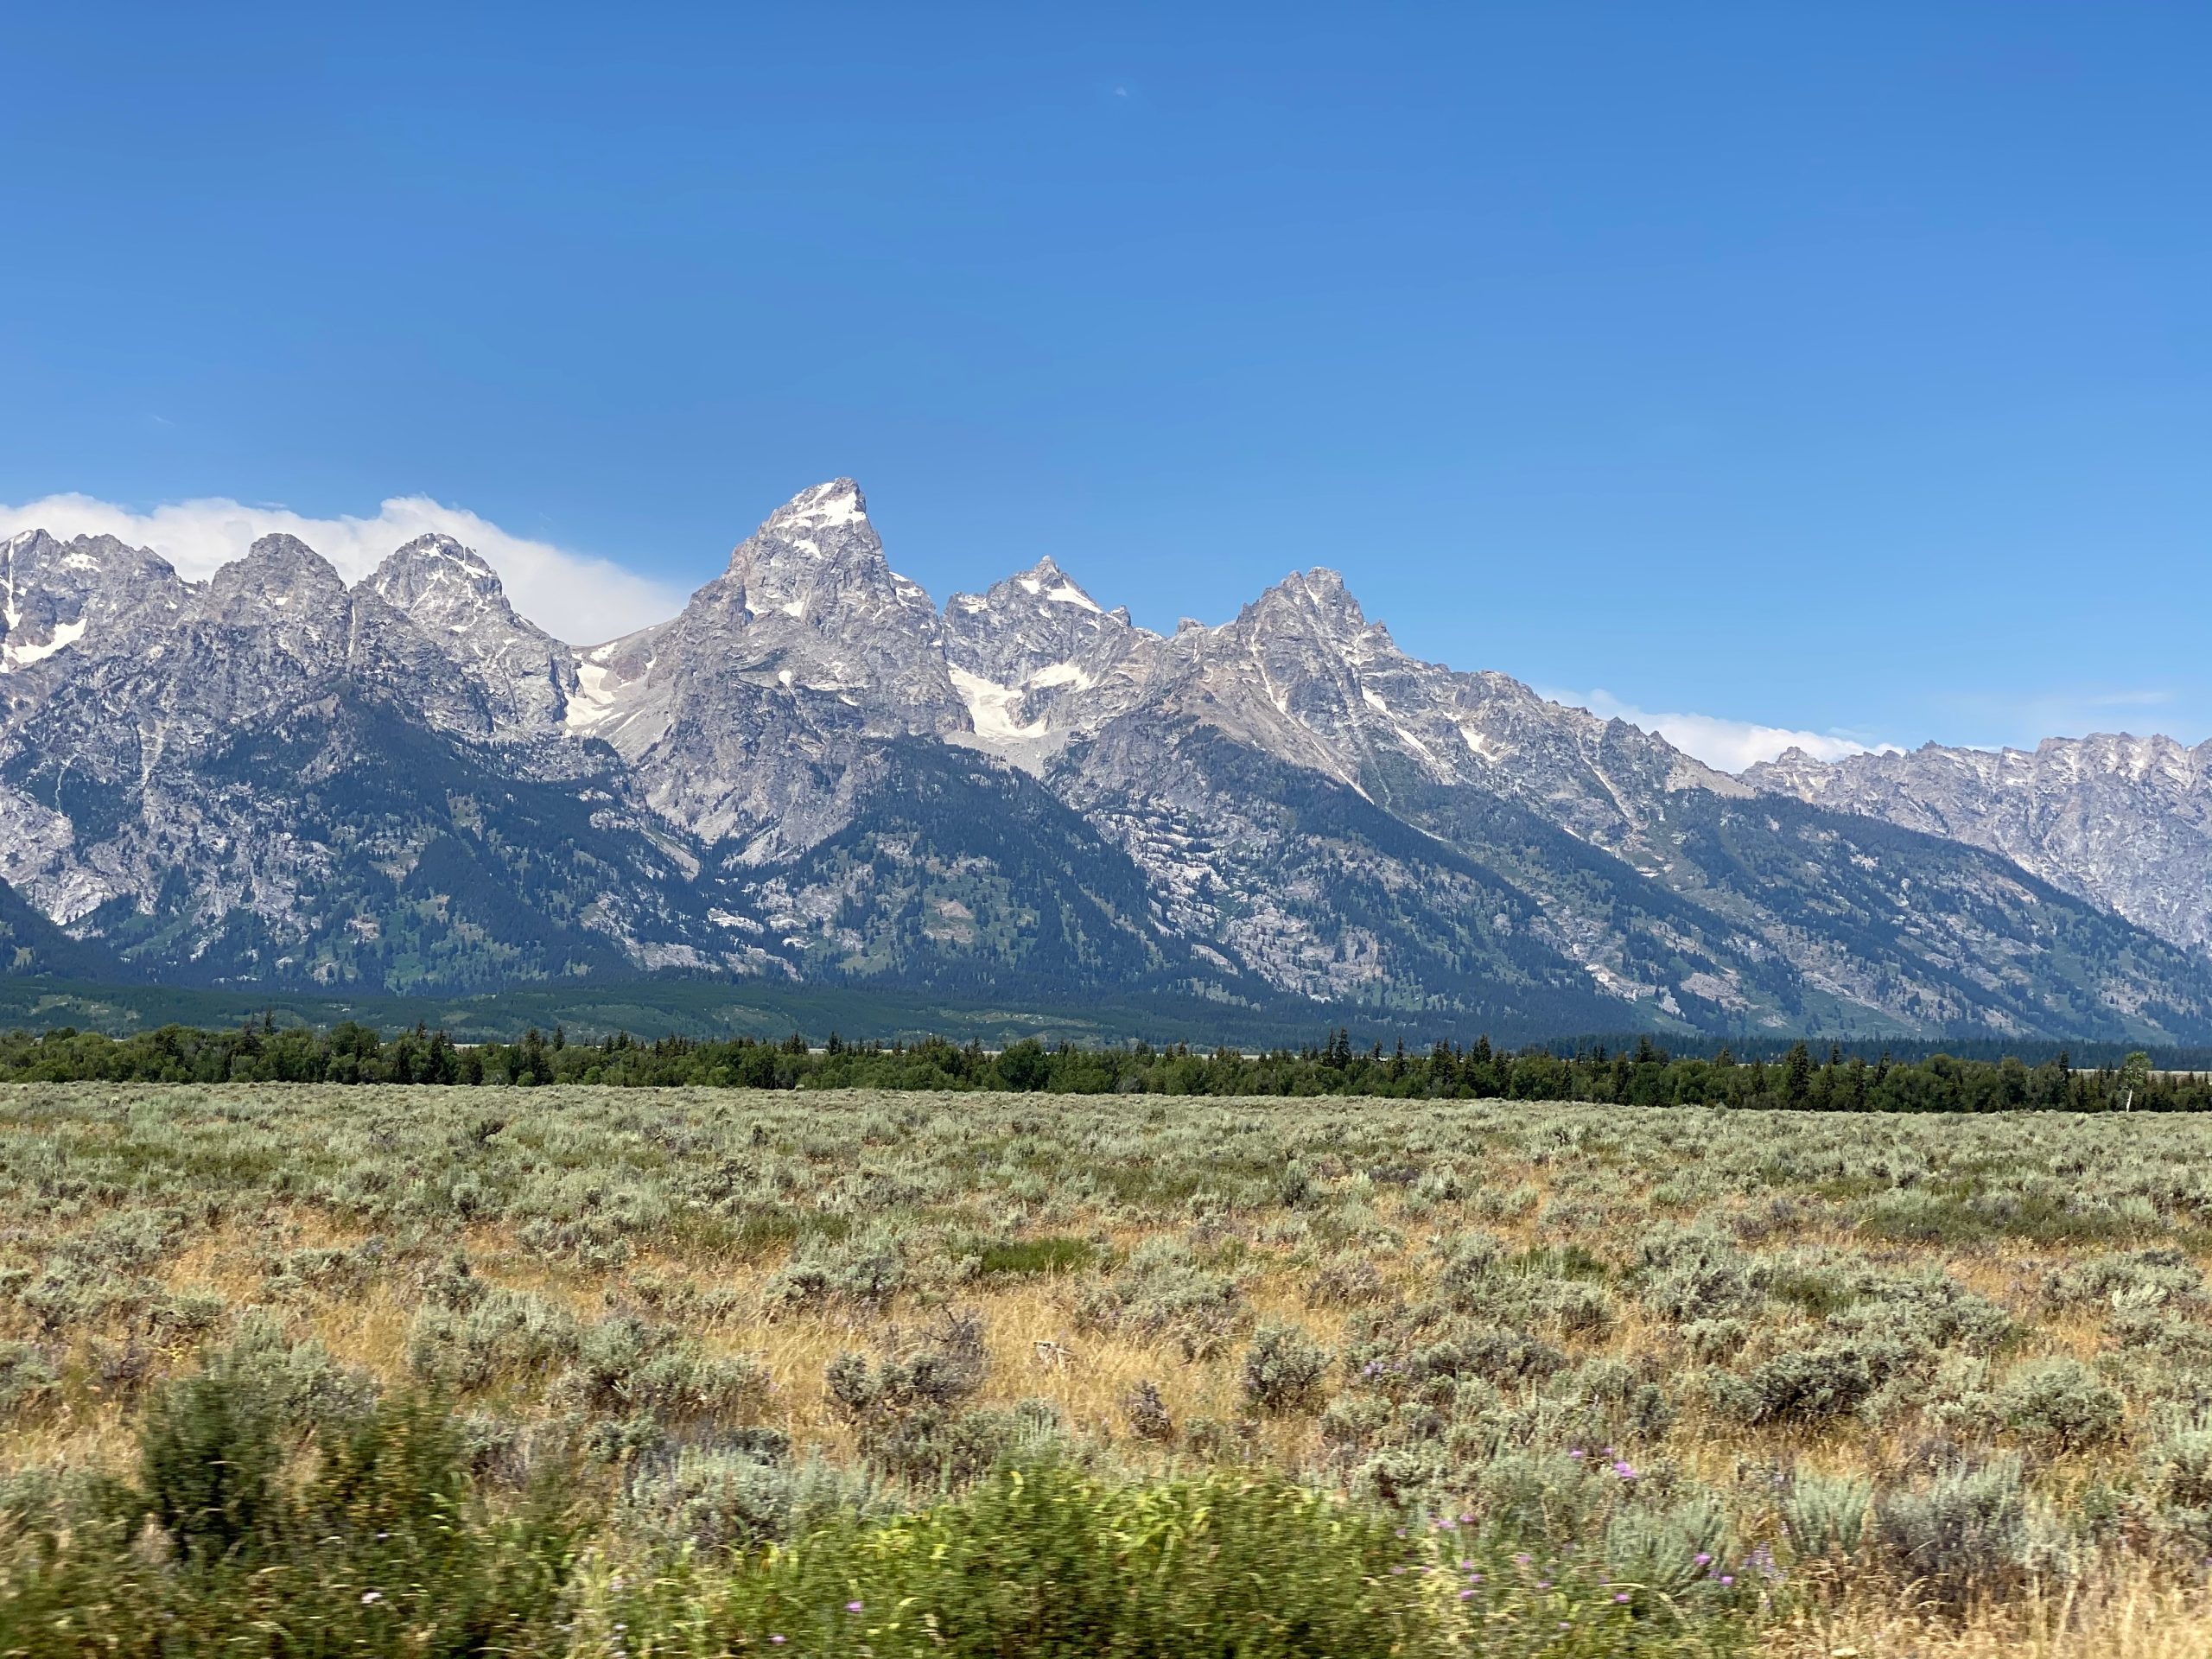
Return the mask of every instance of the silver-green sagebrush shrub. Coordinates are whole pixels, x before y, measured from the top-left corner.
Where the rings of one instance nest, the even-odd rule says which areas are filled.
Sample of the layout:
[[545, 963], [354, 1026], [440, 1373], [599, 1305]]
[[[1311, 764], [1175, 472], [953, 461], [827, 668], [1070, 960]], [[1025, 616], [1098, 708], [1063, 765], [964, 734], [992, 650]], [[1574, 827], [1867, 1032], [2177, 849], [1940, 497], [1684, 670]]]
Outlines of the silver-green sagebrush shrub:
[[1306, 1300], [1314, 1306], [1370, 1306], [1388, 1299], [1389, 1289], [1370, 1252], [1347, 1249], [1330, 1255], [1318, 1265], [1305, 1282]]
[[1801, 1473], [1792, 1476], [1781, 1503], [1781, 1517], [1791, 1548], [1801, 1560], [1851, 1560], [1862, 1550], [1872, 1508], [1873, 1491], [1871, 1482], [1854, 1478]]
[[1241, 1370], [1242, 1390], [1247, 1404], [1260, 1411], [1277, 1414], [1309, 1407], [1319, 1396], [1331, 1362], [1328, 1353], [1301, 1325], [1270, 1319], [1261, 1323], [1246, 1351]]
[[2198, 1421], [2170, 1433], [2153, 1446], [2147, 1461], [2151, 1496], [2160, 1523], [2181, 1537], [2193, 1551], [2212, 1550], [2212, 1426]]
[[1642, 1299], [1654, 1312], [1677, 1324], [1714, 1319], [1755, 1310], [1760, 1300], [1744, 1254], [1724, 1234], [1669, 1227], [1648, 1233], [1640, 1243], [1637, 1254]]
[[1702, 1362], [1715, 1363], [1732, 1357], [1741, 1351], [1749, 1338], [1750, 1325], [1739, 1318], [1695, 1319], [1681, 1325], [1679, 1333], [1691, 1357]]
[[251, 1310], [240, 1319], [232, 1343], [208, 1360], [209, 1375], [254, 1395], [284, 1425], [300, 1430], [326, 1430], [361, 1418], [374, 1407], [380, 1391], [369, 1373], [338, 1363], [318, 1338], [291, 1339], [281, 1320], [263, 1311]]
[[1667, 1507], [1650, 1503], [1625, 1503], [1615, 1510], [1605, 1528], [1603, 1548], [1615, 1580], [1669, 1599], [1680, 1599], [1700, 1584], [1716, 1580], [1716, 1564], [1732, 1554], [1729, 1520], [1724, 1505], [1713, 1495], [1699, 1493]]
[[864, 1472], [842, 1469], [812, 1456], [795, 1464], [786, 1456], [741, 1449], [683, 1448], [671, 1459], [649, 1459], [631, 1466], [615, 1516], [623, 1531], [661, 1549], [687, 1545], [707, 1552], [746, 1551], [805, 1535], [837, 1520], [860, 1520], [891, 1512], [897, 1507], [885, 1491]]
[[766, 1397], [769, 1385], [764, 1371], [747, 1357], [709, 1355], [673, 1327], [652, 1323], [632, 1315], [619, 1314], [585, 1328], [577, 1342], [574, 1363], [555, 1384], [550, 1398], [554, 1404], [594, 1416], [646, 1415], [661, 1423], [680, 1424], [709, 1418], [731, 1419], [750, 1415]]
[[1738, 1376], [1724, 1371], [1709, 1374], [1708, 1385], [1714, 1405], [1751, 1424], [1821, 1424], [1855, 1411], [1872, 1391], [1879, 1377], [1890, 1368], [1886, 1361], [1857, 1343], [1831, 1342], [1814, 1347], [1781, 1351]]
[[839, 1354], [825, 1370], [826, 1387], [834, 1406], [850, 1421], [864, 1425], [926, 1408], [941, 1410], [970, 1398], [980, 1390], [988, 1371], [988, 1357], [982, 1319], [970, 1310], [945, 1310], [932, 1326], [910, 1343], [894, 1341], [893, 1351], [873, 1363], [863, 1355], [849, 1351]]
[[2010, 1375], [1995, 1393], [1995, 1404], [2006, 1426], [2030, 1445], [2056, 1452], [2079, 1451], [2118, 1439], [2124, 1426], [2125, 1408], [2120, 1395], [2079, 1361], [2060, 1357], [2024, 1365]]
[[835, 1243], [817, 1237], [810, 1238], [788, 1263], [771, 1276], [763, 1290], [764, 1309], [772, 1316], [804, 1311], [823, 1311], [840, 1305], [874, 1310], [886, 1306], [906, 1285], [909, 1261], [904, 1240], [887, 1230], [876, 1229], [857, 1238]]
[[32, 1412], [56, 1398], [60, 1375], [51, 1358], [41, 1346], [25, 1342], [0, 1342], [0, 1414], [13, 1415]]
[[419, 1380], [458, 1394], [483, 1389], [503, 1377], [531, 1376], [572, 1360], [579, 1351], [582, 1332], [575, 1315], [533, 1293], [494, 1290], [470, 1301], [464, 1309], [430, 1302], [419, 1309], [411, 1324], [407, 1344], [410, 1370]]
[[1084, 1285], [1077, 1301], [1077, 1316], [1094, 1327], [1174, 1342], [1186, 1360], [1209, 1359], [1224, 1351], [1249, 1321], [1249, 1313], [1236, 1279], [1198, 1266], [1185, 1246], [1165, 1239], [1146, 1242], [1110, 1279]]
[[1877, 1495], [1874, 1508], [1875, 1536], [1894, 1567], [1936, 1599], [1956, 1606], [2012, 1586], [2024, 1568], [2029, 1540], [2026, 1499], [2018, 1458], [2007, 1457], [1978, 1466], [1946, 1470], [1922, 1486], [1891, 1490]]

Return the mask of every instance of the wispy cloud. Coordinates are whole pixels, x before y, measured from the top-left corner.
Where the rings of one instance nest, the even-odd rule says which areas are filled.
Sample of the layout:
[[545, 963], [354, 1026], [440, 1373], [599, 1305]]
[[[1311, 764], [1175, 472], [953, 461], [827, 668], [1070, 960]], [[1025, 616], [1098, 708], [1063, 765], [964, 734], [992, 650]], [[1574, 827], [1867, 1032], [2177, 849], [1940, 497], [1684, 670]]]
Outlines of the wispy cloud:
[[1724, 772], [1737, 772], [1757, 762], [1773, 760], [1792, 747], [1827, 761], [1891, 746], [1869, 742], [1842, 733], [1796, 730], [1700, 714], [1647, 711], [1599, 689], [1584, 692], [1545, 690], [1541, 694], [1554, 701], [1584, 708], [1605, 718], [1618, 718], [1662, 736], [1684, 752]]
[[2150, 689], [2107, 692], [2094, 695], [2086, 700], [2089, 707], [2158, 707], [2172, 703], [2176, 695], [2169, 689]]
[[2027, 748], [2048, 737], [2077, 737], [2128, 729], [2141, 736], [2157, 731], [2177, 736], [2203, 730], [2202, 699], [2168, 687], [2073, 687], [2024, 697], [1982, 691], [1949, 698], [1953, 721], [1982, 735], [1988, 747], [2002, 743]]
[[374, 517], [309, 518], [279, 507], [248, 505], [219, 497], [168, 504], [143, 513], [81, 493], [55, 494], [16, 507], [0, 503], [0, 535], [40, 527], [60, 537], [105, 534], [156, 550], [189, 580], [199, 580], [246, 553], [256, 537], [274, 532], [294, 535], [328, 559], [349, 582], [358, 581], [392, 550], [425, 533], [442, 532], [474, 549], [499, 571], [516, 609], [556, 636], [577, 644], [596, 643], [669, 616], [684, 602], [682, 591], [612, 562], [511, 533], [474, 513], [420, 496], [386, 499]]

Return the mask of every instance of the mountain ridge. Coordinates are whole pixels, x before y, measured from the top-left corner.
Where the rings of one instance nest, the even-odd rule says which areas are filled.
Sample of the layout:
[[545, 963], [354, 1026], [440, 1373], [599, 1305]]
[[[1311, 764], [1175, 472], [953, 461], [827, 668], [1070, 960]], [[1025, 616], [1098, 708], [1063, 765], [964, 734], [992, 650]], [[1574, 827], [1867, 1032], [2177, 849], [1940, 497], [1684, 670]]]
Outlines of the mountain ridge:
[[7, 542], [0, 679], [0, 881], [48, 925], [30, 957], [79, 973], [89, 950], [132, 973], [195, 983], [469, 988], [649, 973], [1090, 997], [1138, 992], [1248, 1008], [1281, 1000], [1563, 1028], [2111, 1036], [2185, 1041], [2212, 1033], [2212, 957], [2126, 916], [2067, 868], [1860, 808], [1862, 794], [1796, 762], [1730, 778], [1634, 726], [1548, 702], [1510, 677], [1410, 658], [1329, 569], [1291, 573], [1222, 624], [1157, 634], [1102, 604], [1051, 556], [942, 607], [892, 567], [857, 484], [840, 478], [805, 489], [766, 518], [675, 616], [613, 640], [575, 648], [517, 615], [491, 565], [448, 537], [418, 537], [350, 589], [311, 548], [277, 536], [194, 585], [149, 550], [30, 532]]
[[1760, 790], [1891, 822], [1993, 850], [2070, 893], [2090, 899], [2172, 943], [2199, 950], [2212, 949], [2212, 741], [2190, 747], [2165, 736], [2117, 733], [2042, 740], [2034, 750], [1985, 750], [1927, 744], [1915, 751], [1883, 751], [1822, 763], [1797, 748], [1745, 771], [1745, 780]]

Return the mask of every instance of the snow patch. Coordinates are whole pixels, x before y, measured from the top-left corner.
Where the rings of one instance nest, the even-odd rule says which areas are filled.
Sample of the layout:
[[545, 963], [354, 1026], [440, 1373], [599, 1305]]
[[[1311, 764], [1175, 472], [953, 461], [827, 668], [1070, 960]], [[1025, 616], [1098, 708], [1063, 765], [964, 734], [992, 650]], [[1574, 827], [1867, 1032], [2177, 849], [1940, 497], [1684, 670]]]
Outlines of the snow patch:
[[612, 715], [620, 686], [608, 668], [586, 658], [577, 662], [577, 689], [568, 701], [563, 718], [564, 728], [572, 734], [584, 735], [601, 724]]
[[[1070, 583], [1063, 582], [1060, 586], [1043, 594], [1042, 597], [1046, 601], [1072, 604], [1095, 613], [1101, 613], [1101, 607], [1085, 594]], [[1025, 582], [1023, 585], [1034, 594], [1039, 584]]]
[[868, 522], [856, 487], [847, 480], [833, 480], [804, 491], [772, 518], [770, 524], [776, 527], [797, 524], [827, 528]]
[[75, 622], [55, 625], [51, 640], [44, 644], [8, 645], [0, 652], [0, 662], [7, 671], [20, 668], [43, 659], [75, 643], [83, 637], [87, 626], [86, 620], [80, 619]]
[[1040, 668], [1027, 677], [1024, 683], [1029, 688], [1043, 688], [1072, 684], [1079, 690], [1088, 690], [1094, 683], [1092, 677], [1071, 663], [1062, 662]]
[[1494, 764], [1502, 758], [1503, 751], [1494, 749], [1484, 734], [1470, 726], [1462, 724], [1458, 728], [1470, 751], [1478, 759], [1487, 763]]
[[1047, 729], [1043, 721], [1025, 726], [1014, 719], [1010, 706], [1021, 695], [1019, 688], [1000, 684], [955, 665], [949, 671], [955, 689], [968, 708], [976, 735], [988, 740], [1014, 741], [1041, 736]]

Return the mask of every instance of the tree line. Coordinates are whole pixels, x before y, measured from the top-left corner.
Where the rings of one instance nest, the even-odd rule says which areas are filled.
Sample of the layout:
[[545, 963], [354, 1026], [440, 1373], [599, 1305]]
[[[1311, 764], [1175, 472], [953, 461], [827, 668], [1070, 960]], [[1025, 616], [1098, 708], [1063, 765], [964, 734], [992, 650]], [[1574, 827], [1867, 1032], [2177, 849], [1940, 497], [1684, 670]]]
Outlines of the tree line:
[[205, 1030], [174, 1026], [119, 1038], [64, 1028], [0, 1036], [0, 1080], [160, 1084], [245, 1082], [519, 1086], [847, 1088], [1186, 1095], [1564, 1100], [1641, 1105], [1894, 1112], [2037, 1110], [2212, 1110], [2212, 1082], [2206, 1074], [2154, 1071], [2143, 1052], [2116, 1066], [2075, 1067], [2064, 1051], [2032, 1066], [2015, 1055], [1993, 1060], [1938, 1054], [1896, 1061], [1796, 1043], [1777, 1058], [1674, 1055], [1649, 1038], [1615, 1048], [1597, 1042], [1564, 1054], [1532, 1046], [1511, 1052], [1488, 1042], [1357, 1047], [1344, 1028], [1320, 1043], [1257, 1053], [1178, 1045], [1084, 1047], [1025, 1040], [995, 1051], [931, 1037], [912, 1042], [848, 1043], [834, 1033], [818, 1047], [804, 1038], [642, 1040], [622, 1033], [585, 1042], [531, 1028], [515, 1042], [461, 1045], [422, 1026], [392, 1039], [351, 1021], [326, 1030], [278, 1026], [266, 1018], [236, 1029]]

